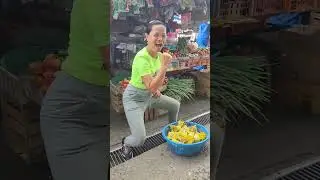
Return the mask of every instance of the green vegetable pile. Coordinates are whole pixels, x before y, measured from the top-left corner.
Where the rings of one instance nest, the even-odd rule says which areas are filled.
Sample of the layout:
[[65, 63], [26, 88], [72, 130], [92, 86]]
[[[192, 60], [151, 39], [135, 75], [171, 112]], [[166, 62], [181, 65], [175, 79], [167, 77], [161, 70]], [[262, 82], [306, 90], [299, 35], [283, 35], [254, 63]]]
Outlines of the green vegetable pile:
[[188, 46], [188, 42], [187, 38], [181, 37], [183, 38], [179, 38], [178, 40], [177, 47], [177, 51], [183, 56], [187, 56], [188, 52], [189, 53], [187, 48]]
[[163, 94], [173, 98], [179, 101], [183, 101], [192, 100], [195, 93], [195, 83], [193, 79], [185, 79], [171, 78], [173, 79], [169, 79], [168, 83], [167, 88], [163, 93]]

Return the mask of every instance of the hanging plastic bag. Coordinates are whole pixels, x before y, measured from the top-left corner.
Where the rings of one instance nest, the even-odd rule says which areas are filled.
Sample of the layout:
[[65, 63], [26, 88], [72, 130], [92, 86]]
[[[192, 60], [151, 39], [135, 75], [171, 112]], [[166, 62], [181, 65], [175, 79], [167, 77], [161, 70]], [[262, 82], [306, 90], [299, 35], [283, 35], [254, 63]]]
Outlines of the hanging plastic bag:
[[198, 45], [199, 48], [203, 48], [207, 47], [209, 41], [210, 29], [210, 23], [209, 25], [206, 21], [205, 23], [201, 23], [199, 26], [199, 30], [196, 41]]

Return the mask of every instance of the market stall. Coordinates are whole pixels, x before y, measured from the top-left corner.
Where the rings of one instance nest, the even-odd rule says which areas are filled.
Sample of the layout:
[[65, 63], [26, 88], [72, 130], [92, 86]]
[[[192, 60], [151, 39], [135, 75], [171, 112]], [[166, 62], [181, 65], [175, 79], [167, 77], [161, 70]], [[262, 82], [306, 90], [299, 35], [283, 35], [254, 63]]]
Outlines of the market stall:
[[[188, 52], [185, 56], [180, 56], [179, 51], [170, 51], [174, 58], [169, 69], [167, 73], [167, 79], [161, 90], [162, 93], [169, 96], [179, 100], [180, 101], [186, 101], [194, 98], [196, 94], [205, 96], [209, 97], [210, 93], [210, 66], [209, 49], [197, 49], [192, 52]], [[111, 96], [111, 104], [115, 111], [119, 113], [123, 113], [122, 94], [127, 86], [129, 82], [130, 78], [130, 73], [124, 73], [116, 75], [110, 82]], [[156, 118], [158, 113], [154, 110], [150, 110], [151, 114], [146, 116], [146, 120], [152, 120]]]
[[[193, 1], [193, 4], [181, 4], [177, 1], [169, 1], [164, 5], [161, 0], [159, 5], [150, 3], [144, 4], [121, 4], [120, 1], [113, 1], [112, 34], [111, 55], [112, 67], [119, 72], [110, 80], [111, 88], [111, 104], [114, 110], [119, 113], [123, 113], [122, 94], [130, 80], [131, 67], [133, 59], [136, 53], [145, 46], [144, 35], [146, 28], [146, 24], [151, 20], [158, 19], [165, 23], [167, 28], [167, 41], [163, 50], [170, 53], [174, 57], [167, 73], [167, 79], [162, 90], [163, 94], [173, 97], [183, 102], [196, 98], [196, 95], [200, 95], [209, 96], [209, 89], [210, 85], [208, 80], [209, 76], [210, 62], [209, 32], [210, 23], [208, 23], [209, 17], [208, 9], [209, 1]], [[155, 120], [158, 116], [167, 113], [160, 110], [148, 109], [145, 113], [145, 120]], [[197, 93], [200, 89], [201, 93]]]

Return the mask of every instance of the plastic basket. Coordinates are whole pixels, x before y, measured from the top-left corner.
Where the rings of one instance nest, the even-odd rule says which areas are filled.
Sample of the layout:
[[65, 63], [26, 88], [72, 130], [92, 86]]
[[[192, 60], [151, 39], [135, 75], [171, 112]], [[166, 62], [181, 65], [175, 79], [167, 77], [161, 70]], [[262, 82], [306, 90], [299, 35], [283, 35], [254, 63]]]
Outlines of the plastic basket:
[[199, 131], [203, 132], [207, 135], [206, 139], [200, 142], [192, 144], [186, 144], [176, 143], [167, 138], [167, 135], [170, 127], [168, 126], [172, 125], [176, 125], [177, 123], [177, 121], [166, 126], [162, 129], [162, 135], [163, 137], [166, 141], [170, 150], [175, 154], [181, 156], [194, 156], [200, 154], [208, 141], [210, 138], [210, 133], [208, 129], [204, 126], [197, 123], [190, 122], [186, 122], [187, 126], [191, 126], [195, 125]]

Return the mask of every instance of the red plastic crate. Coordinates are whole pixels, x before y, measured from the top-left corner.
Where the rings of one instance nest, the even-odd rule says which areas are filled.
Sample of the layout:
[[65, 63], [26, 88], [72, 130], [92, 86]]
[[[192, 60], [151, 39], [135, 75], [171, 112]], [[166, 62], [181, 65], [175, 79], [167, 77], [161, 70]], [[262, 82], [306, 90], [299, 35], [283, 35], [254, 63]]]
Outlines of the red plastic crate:
[[272, 14], [278, 13], [282, 11], [283, 9], [283, 4], [281, 0], [253, 0], [251, 1], [250, 14], [252, 16], [260, 16]]

